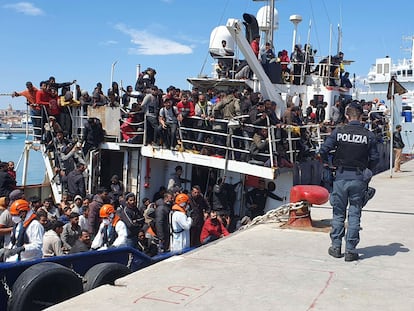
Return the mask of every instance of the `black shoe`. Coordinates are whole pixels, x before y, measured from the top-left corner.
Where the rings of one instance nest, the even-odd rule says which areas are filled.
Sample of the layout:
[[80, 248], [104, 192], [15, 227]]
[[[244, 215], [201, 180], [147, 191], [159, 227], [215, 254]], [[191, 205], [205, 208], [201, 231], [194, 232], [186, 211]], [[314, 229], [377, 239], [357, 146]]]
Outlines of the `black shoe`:
[[335, 258], [341, 258], [342, 256], [341, 252], [341, 248], [337, 247], [335, 247], [331, 246], [330, 248], [329, 246], [328, 253], [329, 255]]
[[354, 253], [346, 252], [345, 255], [345, 260], [346, 262], [350, 262], [355, 261], [359, 259], [359, 255], [358, 253]]

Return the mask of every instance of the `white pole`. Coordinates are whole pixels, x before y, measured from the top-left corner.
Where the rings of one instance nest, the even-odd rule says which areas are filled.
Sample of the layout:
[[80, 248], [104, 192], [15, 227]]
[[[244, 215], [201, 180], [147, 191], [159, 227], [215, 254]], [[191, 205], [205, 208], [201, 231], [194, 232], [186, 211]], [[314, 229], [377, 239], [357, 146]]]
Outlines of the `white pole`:
[[25, 141], [25, 144], [23, 154], [23, 162], [22, 181], [22, 186], [26, 186], [27, 182], [27, 178], [29, 159], [29, 149], [30, 147], [31, 146], [31, 142]]
[[110, 88], [112, 88], [112, 85], [114, 73], [114, 68], [117, 63], [117, 62], [116, 60], [113, 64], [112, 62], [111, 70], [110, 85], [109, 89]]

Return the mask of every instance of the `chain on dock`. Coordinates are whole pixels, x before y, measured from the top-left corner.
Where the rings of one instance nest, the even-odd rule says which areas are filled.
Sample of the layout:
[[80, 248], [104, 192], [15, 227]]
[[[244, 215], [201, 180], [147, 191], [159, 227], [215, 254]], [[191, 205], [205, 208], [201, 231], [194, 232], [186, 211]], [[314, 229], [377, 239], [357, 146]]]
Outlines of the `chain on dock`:
[[269, 210], [266, 214], [259, 216], [255, 217], [251, 222], [245, 225], [240, 227], [239, 230], [243, 230], [248, 228], [254, 225], [265, 223], [276, 223], [287, 222], [289, 215], [289, 211], [294, 210], [300, 209], [307, 203], [303, 201], [301, 201], [294, 203], [287, 203], [282, 205], [275, 209]]

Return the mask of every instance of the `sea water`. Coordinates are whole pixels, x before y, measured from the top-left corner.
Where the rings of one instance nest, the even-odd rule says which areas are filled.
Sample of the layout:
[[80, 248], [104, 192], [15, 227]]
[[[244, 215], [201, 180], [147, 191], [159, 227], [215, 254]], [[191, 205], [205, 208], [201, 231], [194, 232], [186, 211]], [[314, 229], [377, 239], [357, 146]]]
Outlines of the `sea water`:
[[[21, 185], [22, 181], [22, 175], [24, 162], [23, 153], [25, 145], [26, 135], [23, 133], [13, 133], [13, 137], [10, 139], [0, 139], [0, 160], [4, 162], [12, 161], [15, 163], [15, 167], [17, 174], [16, 178], [17, 180], [17, 185]], [[27, 168], [27, 177], [26, 181], [27, 185], [34, 184], [38, 184], [43, 182], [45, 175], [45, 167], [41, 153], [41, 151], [36, 151], [31, 149], [29, 153], [29, 160]]]

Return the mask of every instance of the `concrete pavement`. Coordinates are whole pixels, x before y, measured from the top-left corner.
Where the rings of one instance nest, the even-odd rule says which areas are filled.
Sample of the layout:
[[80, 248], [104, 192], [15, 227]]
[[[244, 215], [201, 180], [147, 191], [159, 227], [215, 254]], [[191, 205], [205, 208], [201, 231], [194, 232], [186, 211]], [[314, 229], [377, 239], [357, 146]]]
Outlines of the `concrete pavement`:
[[[414, 311], [414, 257], [412, 251], [414, 247], [414, 197], [413, 193], [414, 177], [414, 160], [402, 165], [403, 173], [394, 173], [391, 179], [389, 170], [373, 177], [371, 184], [377, 191], [375, 196], [363, 210], [361, 240], [358, 249], [362, 259], [355, 262], [345, 262], [343, 258], [337, 260], [326, 253], [330, 243], [328, 228], [309, 231], [284, 228], [274, 223], [256, 225], [213, 243], [180, 256], [176, 256], [116, 281], [116, 286], [103, 286], [48, 309], [51, 310], [103, 310], [107, 309], [128, 310], [231, 310], [284, 310], [289, 311], [324, 310], [389, 310]], [[312, 207], [311, 218], [321, 224], [329, 224], [332, 212], [330, 205]]]

